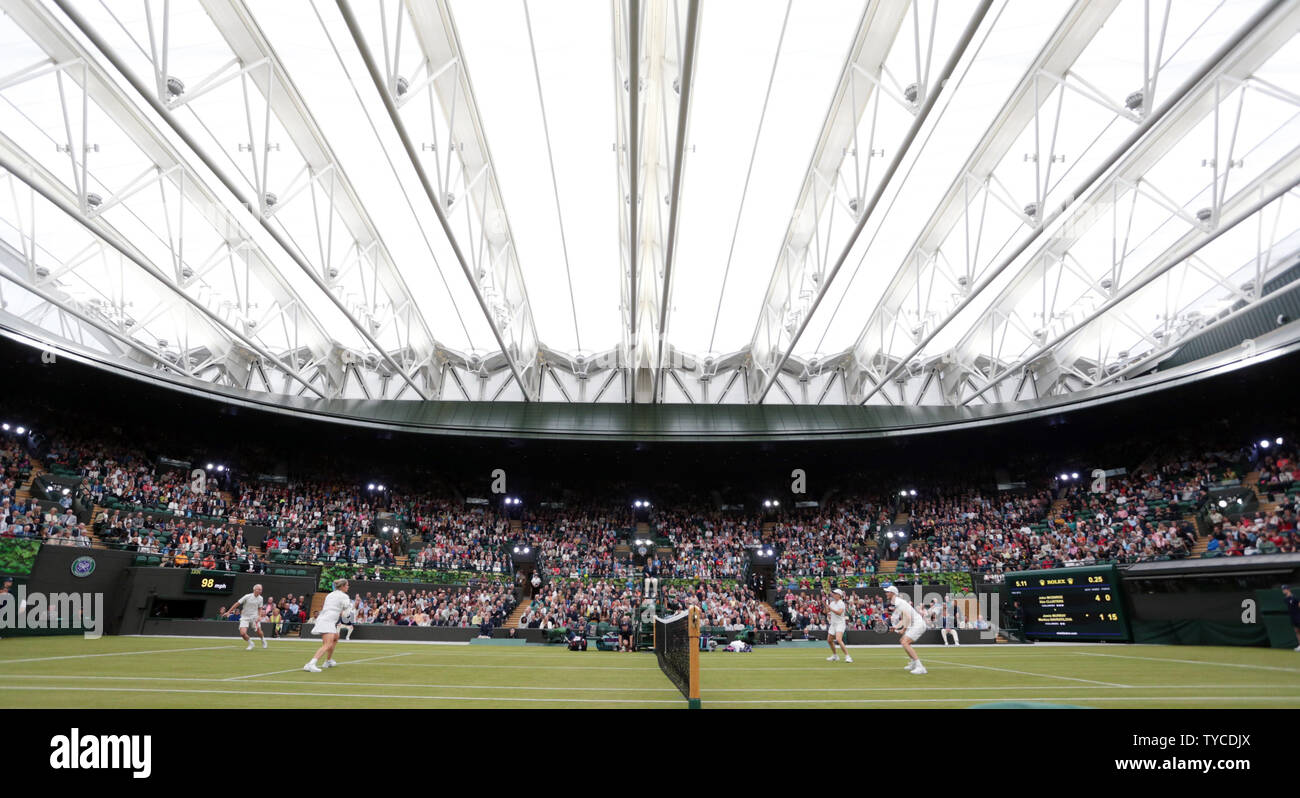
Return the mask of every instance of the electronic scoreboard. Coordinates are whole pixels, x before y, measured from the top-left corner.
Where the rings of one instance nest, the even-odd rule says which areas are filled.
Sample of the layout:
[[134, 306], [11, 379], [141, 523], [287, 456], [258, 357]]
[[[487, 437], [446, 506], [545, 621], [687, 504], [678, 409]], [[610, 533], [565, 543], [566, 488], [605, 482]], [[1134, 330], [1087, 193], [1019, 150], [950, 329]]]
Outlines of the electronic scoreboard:
[[190, 569], [183, 592], [190, 593], [219, 594], [217, 595], [229, 594], [234, 591], [234, 574], [225, 572], [197, 569]]
[[[1024, 633], [1028, 638], [1045, 639], [1129, 641], [1131, 635], [1123, 604], [1117, 568], [1109, 566], [1067, 568], [1009, 573], [1004, 579], [1010, 602], [1019, 601], [1024, 613]], [[1003, 618], [1005, 627], [1011, 619]]]

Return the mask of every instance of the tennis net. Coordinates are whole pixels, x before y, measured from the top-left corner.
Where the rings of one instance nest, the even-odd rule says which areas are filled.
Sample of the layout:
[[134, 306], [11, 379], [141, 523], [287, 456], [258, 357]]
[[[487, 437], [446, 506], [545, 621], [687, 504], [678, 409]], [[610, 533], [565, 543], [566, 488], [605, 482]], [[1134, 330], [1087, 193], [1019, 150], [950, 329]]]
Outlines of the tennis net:
[[699, 631], [698, 608], [692, 607], [665, 618], [655, 616], [654, 629], [654, 649], [660, 668], [682, 693], [691, 708], [698, 708], [700, 704], [699, 681]]

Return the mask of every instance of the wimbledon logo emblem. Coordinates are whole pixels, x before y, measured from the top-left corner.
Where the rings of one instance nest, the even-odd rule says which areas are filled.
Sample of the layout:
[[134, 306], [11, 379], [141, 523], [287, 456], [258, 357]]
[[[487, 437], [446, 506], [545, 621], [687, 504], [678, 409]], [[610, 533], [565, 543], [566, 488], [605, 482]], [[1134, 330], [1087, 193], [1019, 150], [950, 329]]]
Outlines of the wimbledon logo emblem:
[[92, 557], [82, 556], [74, 560], [71, 565], [71, 574], [77, 577], [88, 577], [94, 572], [96, 565], [95, 561]]

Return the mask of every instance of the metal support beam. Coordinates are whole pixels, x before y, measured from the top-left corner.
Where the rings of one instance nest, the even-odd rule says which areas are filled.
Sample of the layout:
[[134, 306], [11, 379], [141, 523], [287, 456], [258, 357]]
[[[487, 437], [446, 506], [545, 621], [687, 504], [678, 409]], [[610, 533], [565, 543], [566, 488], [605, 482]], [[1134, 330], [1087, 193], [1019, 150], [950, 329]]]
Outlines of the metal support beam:
[[[811, 281], [815, 288], [801, 298], [799, 292], [804, 281], [792, 279], [804, 271], [808, 263], [806, 248], [794, 240], [796, 219], [792, 224], [781, 250], [751, 344], [755, 367], [749, 374], [752, 401], [761, 403], [775, 382], [861, 233], [868, 223], [921, 129], [925, 124], [949, 80], [992, 6], [992, 0], [983, 0], [976, 8], [939, 74], [922, 86], [925, 75], [918, 75], [915, 101], [919, 103], [913, 123], [895, 147], [894, 153], [875, 190], [856, 210], [857, 220], [837, 256], [817, 270], [817, 279]], [[842, 137], [845, 131], [835, 112], [850, 91], [855, 74], [854, 65], [867, 42], [878, 30], [865, 16], [853, 52], [843, 71], [839, 88], [808, 174], [805, 180], [804, 200], [818, 180], [819, 156], [827, 151], [834, 137]], [[856, 131], [861, 110], [852, 108], [848, 131]], [[870, 61], [882, 63], [890, 45], [885, 41], [883, 51], [874, 53]], [[838, 166], [829, 173], [838, 173]]]
[[[661, 398], [664, 357], [667, 347], [665, 343], [672, 299], [672, 279], [676, 249], [680, 199], [682, 195], [682, 177], [686, 148], [686, 137], [689, 124], [690, 101], [698, 38], [699, 0], [688, 0], [685, 37], [680, 75], [672, 85], [679, 91], [679, 102], [676, 117], [676, 135], [673, 151], [668, 162], [671, 166], [672, 180], [668, 201], [669, 215], [663, 259], [662, 293], [659, 302], [658, 322], [656, 326], [656, 348], [652, 395], [657, 402]], [[661, 75], [660, 82], [667, 79], [668, 75]], [[681, 382], [674, 374], [680, 388]]]
[[[913, 290], [927, 275], [947, 274], [935, 258], [955, 228], [963, 232], [960, 263], [952, 270], [959, 274], [939, 278], [954, 295], [962, 295], [975, 283], [981, 269], [980, 253], [989, 198], [1002, 199], [994, 173], [1027, 126], [1036, 123], [1042, 106], [1047, 103], [1050, 93], [1038, 91], [1041, 73], [1066, 74], [1119, 4], [1119, 0], [1078, 1], [1065, 14], [967, 160], [910, 249], [863, 326], [854, 347], [849, 378], [851, 396], [860, 401], [868, 386], [861, 364], [870, 362], [878, 351], [887, 351], [896, 334], [915, 339], [914, 324], [924, 329], [925, 318], [905, 319], [902, 306], [917, 293]], [[1009, 202], [1010, 211], [1031, 227], [1035, 220], [1023, 217], [1019, 203]]]
[[1289, 17], [1297, 11], [1295, 5], [1284, 0], [1274, 0], [1256, 13], [1174, 91], [1160, 107], [1145, 117], [1114, 151], [1090, 172], [1051, 214], [1044, 214], [1043, 209], [1036, 210], [1043, 218], [998, 265], [987, 270], [984, 276], [932, 329], [920, 336], [918, 342], [885, 376], [883, 382], [865, 392], [860, 403], [865, 403], [878, 392], [883, 384], [892, 380], [954, 319], [1004, 271], [1013, 265], [1047, 229], [1056, 229], [1058, 220], [1079, 204], [1078, 200], [1110, 173], [1114, 166], [1133, 152], [1139, 143], [1168, 116], [1183, 107], [1185, 99], [1195, 103], [1233, 61], [1233, 57], [1248, 40], [1257, 39], [1279, 30], [1275, 26], [1279, 17]]
[[[457, 101], [445, 103], [457, 109], [451, 118], [449, 140], [444, 144], [449, 159], [454, 151], [461, 162], [461, 175], [473, 175], [466, 187], [482, 186], [479, 192], [471, 191], [483, 214], [492, 206], [504, 227], [504, 239], [497, 243], [484, 280], [475, 275], [448, 214], [456, 199], [435, 188], [406, 127], [396, 101], [400, 91], [395, 77], [383, 74], [348, 0], [337, 0], [338, 7], [434, 213], [473, 292], [526, 402], [538, 400], [542, 388], [537, 335], [532, 313], [491, 162], [451, 14], [445, 0], [433, 4], [411, 3], [405, 6], [425, 54], [427, 65], [455, 63], [451, 71], [457, 79], [449, 88], [447, 79], [430, 81], [428, 91], [453, 93]], [[494, 292], [497, 304], [490, 303], [485, 295], [488, 289]]]
[[[423, 399], [429, 399], [428, 395], [376, 340], [371, 331], [354, 316], [343, 301], [331, 291], [325, 281], [299, 251], [271, 221], [266, 213], [267, 203], [265, 196], [250, 197], [240, 184], [227, 173], [178, 119], [176, 115], [147, 83], [130, 69], [122, 57], [68, 0], [53, 0], [60, 9], [104, 57], [218, 179], [251, 213], [258, 208], [261, 213], [254, 213], [262, 227], [350, 322], [375, 353], [386, 362]], [[264, 146], [269, 146], [269, 142], [262, 142]]]

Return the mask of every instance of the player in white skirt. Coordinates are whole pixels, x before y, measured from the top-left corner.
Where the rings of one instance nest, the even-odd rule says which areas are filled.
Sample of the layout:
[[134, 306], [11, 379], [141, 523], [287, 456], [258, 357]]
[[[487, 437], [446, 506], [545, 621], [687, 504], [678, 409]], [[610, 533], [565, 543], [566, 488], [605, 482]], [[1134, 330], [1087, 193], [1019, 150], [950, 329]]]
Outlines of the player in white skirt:
[[312, 634], [321, 634], [322, 644], [310, 661], [302, 670], [315, 673], [323, 672], [317, 664], [323, 656], [325, 668], [335, 667], [337, 663], [331, 658], [339, 637], [338, 626], [341, 616], [353, 609], [352, 601], [346, 592], [349, 584], [347, 579], [338, 579], [333, 582], [334, 589], [326, 598], [312, 630]]
[[909, 662], [905, 669], [919, 676], [927, 672], [911, 644], [920, 639], [926, 630], [924, 615], [902, 596], [894, 585], [885, 588], [887, 599], [896, 608], [892, 618], [895, 631], [902, 635], [901, 646], [908, 655]]
[[846, 626], [846, 604], [844, 600], [844, 591], [836, 587], [833, 591], [833, 597], [825, 604], [828, 622], [827, 640], [832, 653], [826, 661], [837, 662], [838, 658], [836, 651], [836, 644], [845, 655], [845, 662], [852, 663], [852, 659], [848, 652], [843, 640], [843, 636]]
[[267, 642], [262, 631], [261, 620], [261, 612], [264, 601], [262, 597], [262, 585], [255, 584], [251, 593], [246, 594], [235, 602], [230, 609], [234, 610], [237, 606], [240, 610], [239, 632], [244, 641], [248, 643], [246, 650], [252, 650], [255, 644], [250, 635], [250, 631], [254, 631], [261, 640], [263, 649], [267, 648]]

